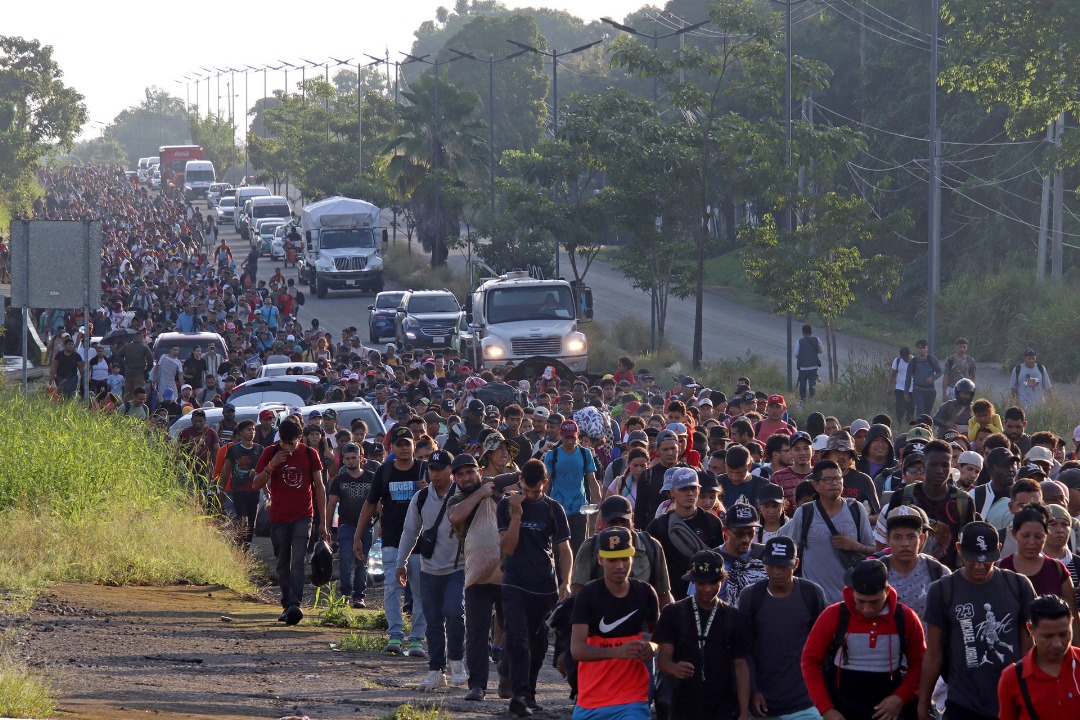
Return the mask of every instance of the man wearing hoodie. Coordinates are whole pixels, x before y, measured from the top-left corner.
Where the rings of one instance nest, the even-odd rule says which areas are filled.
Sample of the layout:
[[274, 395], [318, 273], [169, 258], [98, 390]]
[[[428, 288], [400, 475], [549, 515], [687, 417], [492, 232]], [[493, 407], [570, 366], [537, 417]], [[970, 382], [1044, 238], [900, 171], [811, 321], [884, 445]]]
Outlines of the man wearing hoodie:
[[848, 574], [842, 601], [826, 608], [816, 621], [803, 649], [801, 665], [803, 677], [811, 698], [824, 720], [873, 717], [879, 720], [898, 720], [906, 706], [913, 702], [918, 689], [923, 656], [926, 648], [922, 624], [916, 612], [898, 602], [896, 591], [888, 584], [888, 569], [880, 560], [868, 559], [857, 563]]
[[[885, 424], [872, 424], [869, 429], [864, 439], [859, 458], [855, 461], [855, 469], [865, 474], [871, 478], [875, 478], [881, 471], [894, 465], [895, 459], [891, 429]], [[879, 495], [882, 489], [877, 486], [876, 490]]]

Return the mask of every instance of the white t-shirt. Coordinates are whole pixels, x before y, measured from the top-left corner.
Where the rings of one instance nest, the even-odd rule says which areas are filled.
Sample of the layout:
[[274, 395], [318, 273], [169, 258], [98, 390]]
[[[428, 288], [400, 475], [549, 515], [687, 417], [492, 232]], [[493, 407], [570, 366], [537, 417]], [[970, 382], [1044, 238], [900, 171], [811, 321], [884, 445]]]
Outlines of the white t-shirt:
[[906, 387], [907, 374], [909, 365], [909, 361], [904, 360], [899, 356], [894, 359], [892, 366], [892, 370], [896, 371], [896, 390], [904, 391]]

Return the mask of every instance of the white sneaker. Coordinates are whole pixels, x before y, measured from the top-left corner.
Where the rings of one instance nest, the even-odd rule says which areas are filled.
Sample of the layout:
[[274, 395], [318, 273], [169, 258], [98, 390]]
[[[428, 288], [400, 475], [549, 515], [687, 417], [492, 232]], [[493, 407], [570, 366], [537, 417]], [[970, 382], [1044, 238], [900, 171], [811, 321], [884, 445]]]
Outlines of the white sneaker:
[[450, 661], [450, 682], [452, 685], [459, 686], [464, 684], [468, 681], [468, 676], [462, 659], [457, 661]]
[[419, 685], [419, 689], [424, 692], [434, 692], [441, 688], [445, 688], [448, 686], [445, 674], [441, 671], [431, 671]]

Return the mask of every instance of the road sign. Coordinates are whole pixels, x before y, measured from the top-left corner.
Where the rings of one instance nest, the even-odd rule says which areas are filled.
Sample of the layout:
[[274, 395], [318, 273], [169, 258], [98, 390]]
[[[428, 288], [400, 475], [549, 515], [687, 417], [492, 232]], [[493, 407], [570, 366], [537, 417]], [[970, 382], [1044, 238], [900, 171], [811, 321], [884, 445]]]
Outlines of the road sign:
[[101, 290], [101, 221], [36, 221], [16, 220], [11, 223], [11, 304], [15, 307], [46, 309], [63, 309], [84, 308], [99, 303]]

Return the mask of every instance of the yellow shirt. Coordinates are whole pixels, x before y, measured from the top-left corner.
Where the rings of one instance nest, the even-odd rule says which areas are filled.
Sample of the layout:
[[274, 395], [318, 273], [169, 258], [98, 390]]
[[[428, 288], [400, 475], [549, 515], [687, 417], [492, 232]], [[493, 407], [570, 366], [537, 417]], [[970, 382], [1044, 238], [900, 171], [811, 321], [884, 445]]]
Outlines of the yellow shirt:
[[980, 427], [985, 427], [991, 430], [992, 433], [1003, 433], [1003, 428], [1002, 421], [999, 414], [993, 413], [988, 425], [982, 426], [973, 414], [968, 423], [968, 432], [967, 436], [970, 441], [974, 441], [977, 433]]

